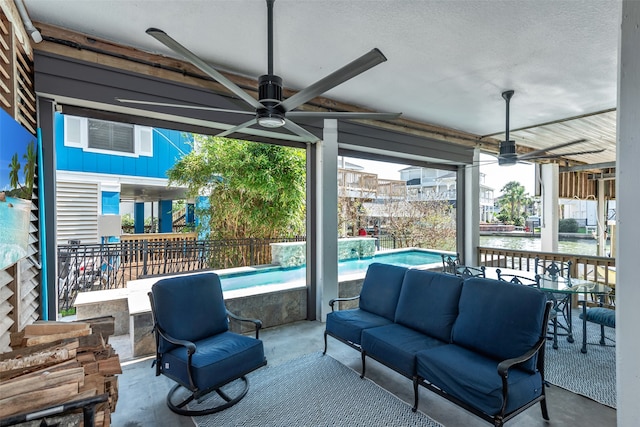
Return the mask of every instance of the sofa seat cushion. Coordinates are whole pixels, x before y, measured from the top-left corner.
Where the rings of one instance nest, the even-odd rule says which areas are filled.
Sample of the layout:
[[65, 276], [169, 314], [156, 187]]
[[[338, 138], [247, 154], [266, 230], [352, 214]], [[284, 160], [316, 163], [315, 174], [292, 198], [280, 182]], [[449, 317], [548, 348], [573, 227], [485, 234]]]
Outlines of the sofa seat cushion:
[[[192, 374], [195, 384], [199, 389], [201, 384], [215, 384], [220, 386], [251, 371], [265, 363], [264, 349], [262, 341], [228, 331], [196, 342], [196, 351], [192, 357]], [[187, 353], [185, 347], [177, 347], [162, 356], [161, 360], [163, 373], [186, 387], [189, 387], [189, 380], [187, 376]]]
[[[545, 314], [547, 298], [544, 292], [534, 288], [491, 279], [471, 278], [464, 281], [459, 303], [459, 314], [455, 321], [452, 331], [452, 343], [470, 349], [498, 360], [504, 360], [521, 356], [533, 348], [540, 339], [546, 335]], [[520, 366], [533, 373], [536, 369], [537, 355]]]
[[412, 377], [415, 373], [415, 356], [417, 352], [438, 346], [446, 345], [446, 343], [437, 339], [398, 324], [390, 324], [388, 325], [364, 330], [362, 334], [362, 350], [368, 355], [388, 366], [399, 371], [405, 376]]
[[330, 334], [359, 345], [361, 342], [361, 332], [365, 329], [386, 325], [392, 322], [388, 319], [361, 309], [345, 310], [332, 312], [327, 315], [326, 324], [326, 331]]
[[[502, 387], [502, 381], [497, 371], [498, 361], [481, 355], [477, 353], [452, 344], [419, 352], [416, 356], [417, 375], [448, 393], [487, 414], [493, 416], [500, 412], [503, 404]], [[507, 401], [506, 414], [528, 403], [542, 394], [542, 379], [539, 372], [532, 373], [513, 367], [509, 372], [508, 378], [509, 392]]]
[[458, 314], [458, 305], [463, 283], [463, 278], [453, 275], [422, 270], [408, 270], [405, 275], [396, 310], [395, 322], [448, 343], [451, 341], [451, 331]]
[[[595, 307], [587, 310], [586, 315], [586, 320], [590, 322], [596, 323], [608, 327], [615, 328], [615, 310], [603, 307]], [[580, 319], [584, 319], [584, 315], [581, 311], [580, 315]]]

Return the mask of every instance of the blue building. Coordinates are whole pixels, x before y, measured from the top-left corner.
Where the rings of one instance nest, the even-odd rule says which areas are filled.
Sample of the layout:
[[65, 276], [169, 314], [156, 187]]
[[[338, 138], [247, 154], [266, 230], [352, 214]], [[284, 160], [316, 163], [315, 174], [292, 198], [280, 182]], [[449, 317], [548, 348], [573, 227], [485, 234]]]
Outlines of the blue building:
[[[158, 221], [158, 232], [172, 232], [172, 209], [174, 200], [185, 200], [185, 188], [168, 187], [167, 171], [176, 161], [193, 149], [193, 135], [177, 131], [61, 114], [57, 113], [55, 117], [56, 141], [56, 192], [57, 244], [66, 244], [70, 240], [78, 240], [84, 243], [99, 243], [104, 238], [112, 239], [120, 234], [120, 223], [123, 210], [133, 211], [136, 234], [144, 231], [144, 218], [150, 215]], [[193, 208], [187, 208], [187, 223], [193, 222]]]

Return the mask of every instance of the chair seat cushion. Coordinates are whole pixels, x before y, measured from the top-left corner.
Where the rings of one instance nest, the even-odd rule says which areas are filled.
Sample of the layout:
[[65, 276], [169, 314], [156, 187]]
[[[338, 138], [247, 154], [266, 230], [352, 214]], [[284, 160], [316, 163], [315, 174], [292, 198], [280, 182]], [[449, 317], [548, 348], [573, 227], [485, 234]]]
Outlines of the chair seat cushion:
[[[416, 353], [417, 375], [448, 393], [489, 415], [493, 416], [499, 413], [503, 404], [502, 387], [502, 381], [497, 371], [499, 361], [489, 358], [455, 345], [451, 344], [433, 348]], [[508, 378], [509, 392], [507, 400], [506, 414], [530, 402], [541, 395], [543, 386], [540, 372], [531, 373], [513, 367], [509, 372]]]
[[[196, 342], [196, 351], [192, 358], [192, 373], [196, 387], [201, 391], [219, 387], [232, 380], [240, 377], [265, 364], [264, 350], [262, 341], [228, 331]], [[161, 362], [163, 374], [175, 380], [184, 386], [191, 389], [186, 371], [187, 361], [187, 353], [185, 347], [178, 347], [163, 355]]]
[[362, 349], [366, 354], [383, 363], [397, 370], [406, 376], [411, 377], [415, 374], [415, 356], [419, 351], [438, 346], [445, 345], [446, 343], [436, 338], [430, 337], [422, 333], [398, 324], [391, 324], [389, 325], [364, 330], [362, 334]]
[[327, 315], [326, 324], [326, 330], [329, 334], [359, 345], [361, 342], [361, 334], [364, 329], [386, 325], [392, 323], [389, 319], [369, 312], [361, 309], [351, 309], [332, 312]]
[[[595, 307], [587, 310], [586, 315], [586, 319], [587, 321], [613, 328], [615, 328], [615, 310], [603, 307]], [[584, 314], [580, 312], [580, 318], [584, 320]]]

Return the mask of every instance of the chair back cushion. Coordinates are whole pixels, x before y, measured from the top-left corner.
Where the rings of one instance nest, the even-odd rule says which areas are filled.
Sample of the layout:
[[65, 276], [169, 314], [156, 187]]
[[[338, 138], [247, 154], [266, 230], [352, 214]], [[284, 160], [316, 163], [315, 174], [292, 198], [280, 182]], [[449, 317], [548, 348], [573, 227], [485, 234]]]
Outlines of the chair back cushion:
[[451, 330], [458, 313], [459, 298], [462, 288], [463, 278], [454, 275], [421, 270], [409, 269], [405, 275], [396, 310], [395, 322], [448, 343], [451, 341]]
[[[459, 306], [459, 314], [454, 324], [452, 333], [453, 343], [480, 353], [499, 361], [523, 355], [533, 347], [540, 338], [546, 334], [544, 319], [547, 296], [541, 291], [534, 288], [491, 279], [471, 278], [464, 281]], [[535, 372], [537, 359], [534, 357], [520, 366], [531, 372]]]
[[[215, 272], [168, 278], [160, 280], [152, 286], [152, 296], [154, 308], [153, 314], [155, 321], [160, 328], [172, 337], [193, 342], [224, 332], [228, 330], [228, 320], [219, 277]], [[158, 351], [162, 353], [171, 349], [175, 346], [161, 339], [160, 339]]]
[[359, 304], [360, 309], [379, 315], [393, 321], [395, 315], [398, 298], [405, 273], [408, 269], [404, 267], [380, 263], [372, 263], [367, 270], [360, 295]]

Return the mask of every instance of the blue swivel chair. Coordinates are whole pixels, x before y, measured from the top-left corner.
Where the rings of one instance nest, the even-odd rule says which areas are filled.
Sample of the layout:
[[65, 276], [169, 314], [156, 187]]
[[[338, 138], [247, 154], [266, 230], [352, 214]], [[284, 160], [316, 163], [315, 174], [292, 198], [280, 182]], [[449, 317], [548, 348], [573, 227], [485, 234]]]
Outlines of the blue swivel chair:
[[[219, 277], [214, 272], [163, 279], [154, 284], [149, 295], [153, 315], [156, 344], [156, 375], [165, 375], [177, 383], [167, 394], [167, 405], [175, 413], [187, 416], [212, 414], [230, 407], [239, 402], [248, 392], [248, 382], [245, 375], [265, 365], [266, 361], [262, 342], [258, 336], [261, 325], [260, 320], [240, 318], [230, 313], [225, 306]], [[231, 332], [228, 327], [230, 318], [254, 323], [255, 338]], [[191, 402], [205, 400], [204, 396], [215, 391], [218, 395], [195, 408], [186, 406]], [[233, 386], [226, 389], [241, 389], [231, 396], [221, 388], [237, 379], [241, 387]]]

